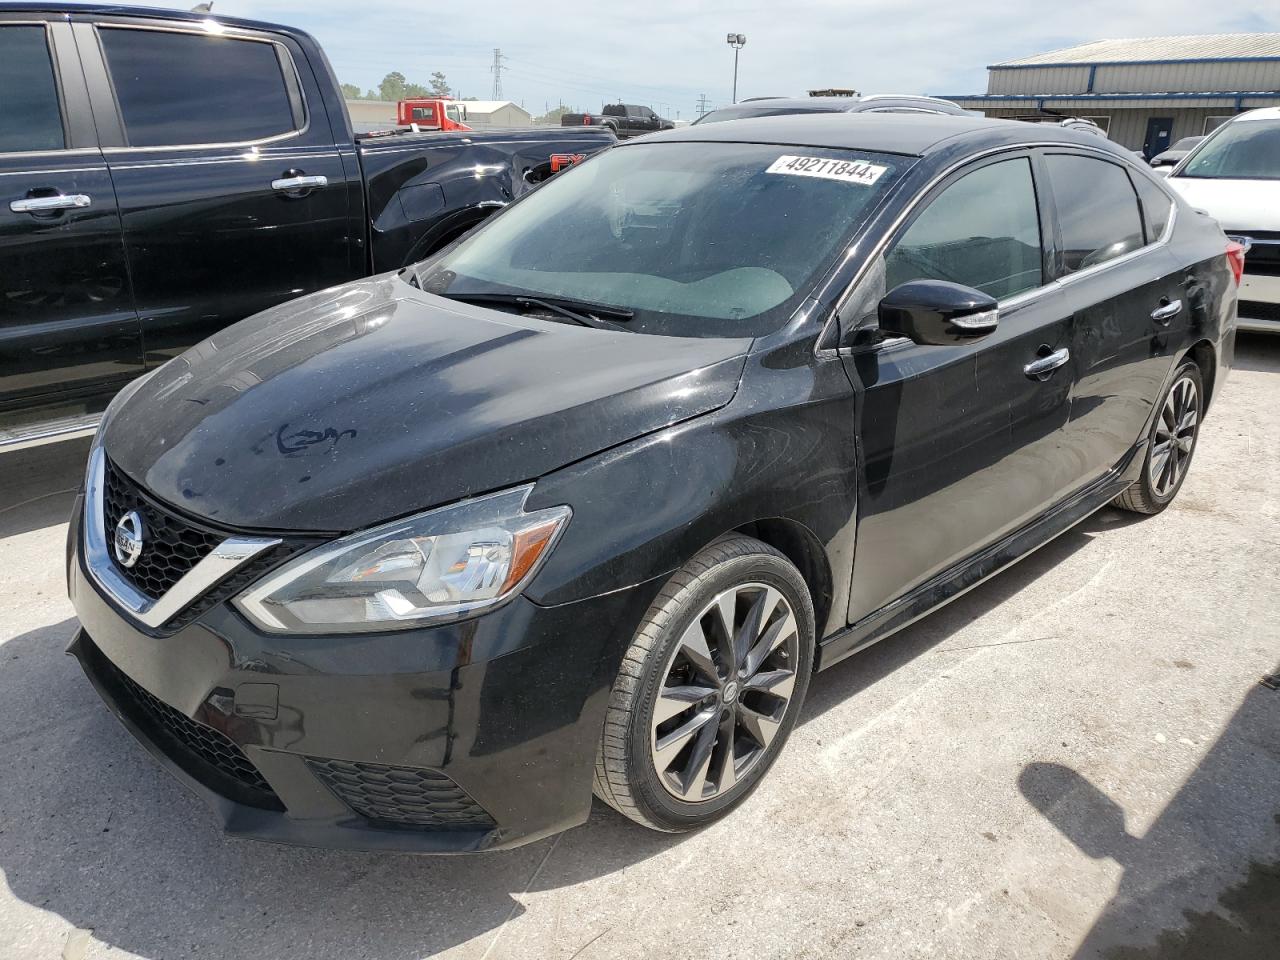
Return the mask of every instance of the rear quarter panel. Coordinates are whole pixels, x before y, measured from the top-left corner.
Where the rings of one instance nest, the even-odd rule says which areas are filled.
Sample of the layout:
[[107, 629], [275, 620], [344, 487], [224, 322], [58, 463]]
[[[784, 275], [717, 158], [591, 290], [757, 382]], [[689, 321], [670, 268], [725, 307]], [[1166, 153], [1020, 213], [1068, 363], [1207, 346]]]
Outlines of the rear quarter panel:
[[1214, 354], [1211, 381], [1205, 385], [1210, 403], [1220, 388], [1233, 360], [1237, 317], [1238, 289], [1225, 255], [1228, 239], [1214, 220], [1194, 210], [1184, 201], [1180, 201], [1177, 222], [1168, 250], [1181, 267], [1181, 286], [1186, 307], [1186, 323], [1179, 331], [1179, 342], [1170, 345], [1175, 356], [1181, 356], [1198, 344], [1210, 344]]

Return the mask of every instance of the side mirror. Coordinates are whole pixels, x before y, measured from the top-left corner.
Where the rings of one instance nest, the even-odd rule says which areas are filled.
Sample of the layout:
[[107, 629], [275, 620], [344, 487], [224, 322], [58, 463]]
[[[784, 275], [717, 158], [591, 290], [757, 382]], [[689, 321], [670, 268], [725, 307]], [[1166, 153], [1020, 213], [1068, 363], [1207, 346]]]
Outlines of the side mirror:
[[955, 345], [981, 339], [995, 330], [998, 323], [998, 303], [994, 298], [976, 289], [951, 282], [935, 280], [917, 280], [902, 284], [888, 293], [878, 304], [879, 327], [883, 334], [901, 336], [923, 345]]

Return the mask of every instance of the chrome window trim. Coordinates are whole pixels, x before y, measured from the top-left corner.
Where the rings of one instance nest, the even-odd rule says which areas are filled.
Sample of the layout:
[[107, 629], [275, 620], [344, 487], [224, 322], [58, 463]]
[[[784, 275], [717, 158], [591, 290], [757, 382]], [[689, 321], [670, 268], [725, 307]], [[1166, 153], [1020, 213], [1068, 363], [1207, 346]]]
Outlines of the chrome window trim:
[[[42, 168], [25, 171], [0, 171], [0, 177], [16, 177], [58, 174], [104, 172], [105, 168], [100, 165], [92, 167], [78, 167], [46, 169]], [[16, 154], [0, 154], [1, 157], [19, 156]], [[96, 150], [88, 151], [96, 155]], [[59, 155], [63, 155], [60, 150]]]
[[155, 601], [140, 592], [120, 574], [110, 555], [110, 549], [106, 539], [104, 502], [105, 454], [100, 444], [91, 453], [84, 500], [83, 543], [85, 565], [92, 578], [105, 593], [136, 620], [153, 629], [160, 627], [210, 588], [258, 555], [280, 543], [280, 539], [240, 537], [228, 537], [198, 563], [161, 598]]
[[[312, 113], [296, 62], [287, 46], [278, 39], [250, 34], [238, 28], [219, 25], [222, 29], [217, 32], [208, 29], [144, 24], [93, 22], [96, 30], [110, 29], [185, 34], [267, 44], [276, 47], [277, 57], [282, 53], [293, 71], [298, 94], [303, 106], [304, 120], [303, 125], [283, 133], [253, 140], [147, 146], [103, 147], [102, 154], [115, 155], [120, 153], [249, 147], [276, 143], [305, 135], [310, 129]], [[119, 111], [119, 99], [109, 59], [104, 48], [101, 49], [102, 62], [111, 81], [111, 94]], [[121, 114], [120, 123], [124, 137], [128, 137], [128, 126]], [[287, 90], [290, 81], [282, 75], [282, 79]]]
[[[243, 155], [212, 157], [202, 156], [168, 160], [159, 158], [152, 160], [142, 159], [132, 162], [112, 164], [112, 169], [117, 171], [185, 166], [193, 166], [244, 162], [253, 158]], [[283, 160], [315, 160], [340, 158], [340, 154], [330, 148], [320, 148], [314, 153], [271, 154], [273, 158]]]
[[[1125, 168], [1126, 158], [1119, 157], [1107, 150], [1084, 144], [1036, 141], [1027, 143], [1003, 145], [985, 150], [959, 160], [942, 170], [917, 191], [909, 204], [898, 215], [864, 257], [858, 270], [837, 299], [815, 342], [814, 356], [819, 359], [832, 359], [848, 348], [822, 348], [816, 345], [823, 343], [829, 335], [839, 313], [864, 278], [870, 266], [884, 251], [890, 240], [936, 186], [962, 168], [980, 160], [1003, 153], [1011, 153], [1024, 150], [1053, 149], [1090, 154]], [[1121, 257], [1051, 281], [997, 303], [1001, 312], [1059, 290], [1063, 280], [1073, 277], [1092, 276], [1098, 271], [1132, 260], [1137, 256], [1167, 245], [1176, 223], [1178, 205], [1174, 199], [1172, 213], [1164, 234], [1157, 240]], [[873, 350], [910, 341], [905, 338], [891, 338], [873, 346]], [[1163, 191], [1172, 198], [1172, 191], [1162, 183], [1158, 183]], [[852, 255], [854, 251], [850, 248], [844, 257]], [[1135, 189], [1135, 199], [1140, 202]]]

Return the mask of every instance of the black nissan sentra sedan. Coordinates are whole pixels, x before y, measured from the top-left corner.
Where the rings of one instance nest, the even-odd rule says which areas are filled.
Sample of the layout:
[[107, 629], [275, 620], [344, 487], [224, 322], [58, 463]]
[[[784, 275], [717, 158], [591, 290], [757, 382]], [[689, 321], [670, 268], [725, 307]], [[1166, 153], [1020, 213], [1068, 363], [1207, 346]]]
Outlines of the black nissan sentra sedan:
[[93, 449], [69, 538], [69, 588], [82, 625], [70, 648], [103, 698], [166, 768], [212, 804], [233, 836], [348, 848], [449, 852], [513, 846], [584, 822], [594, 794], [646, 827], [680, 832], [725, 816], [761, 782], [797, 722], [811, 675], [923, 616], [1107, 504], [1153, 515], [1173, 500], [1189, 469], [1204, 413], [1230, 366], [1241, 255], [1212, 220], [1190, 208], [1126, 152], [1100, 138], [1037, 125], [947, 117], [827, 115], [746, 120], [674, 131], [616, 147], [551, 180], [433, 259], [287, 303], [230, 327], [132, 385], [111, 406]]

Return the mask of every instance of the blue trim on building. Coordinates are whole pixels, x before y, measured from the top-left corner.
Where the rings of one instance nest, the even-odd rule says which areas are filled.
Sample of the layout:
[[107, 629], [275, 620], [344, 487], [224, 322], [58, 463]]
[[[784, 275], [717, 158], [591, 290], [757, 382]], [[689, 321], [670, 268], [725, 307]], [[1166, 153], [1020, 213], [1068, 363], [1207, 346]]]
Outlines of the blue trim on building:
[[994, 101], [1017, 102], [1083, 100], [1102, 101], [1131, 100], [1173, 100], [1202, 99], [1235, 101], [1238, 105], [1245, 100], [1272, 98], [1280, 98], [1280, 91], [1259, 91], [1246, 93], [1196, 92], [1140, 93], [1087, 93], [1065, 94], [988, 94], [966, 95], [933, 95], [951, 101]]
[[987, 66], [987, 70], [1016, 70], [1050, 68], [1074, 68], [1108, 66], [1163, 65], [1176, 64], [1266, 62], [1280, 62], [1280, 56], [1242, 56], [1235, 57], [1177, 58], [1166, 59], [1064, 62], [1024, 64], [996, 64]]
[[1093, 92], [1094, 88], [1098, 64], [1091, 64], [1089, 70], [1087, 88], [1087, 92]]

